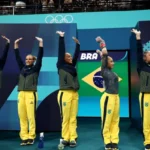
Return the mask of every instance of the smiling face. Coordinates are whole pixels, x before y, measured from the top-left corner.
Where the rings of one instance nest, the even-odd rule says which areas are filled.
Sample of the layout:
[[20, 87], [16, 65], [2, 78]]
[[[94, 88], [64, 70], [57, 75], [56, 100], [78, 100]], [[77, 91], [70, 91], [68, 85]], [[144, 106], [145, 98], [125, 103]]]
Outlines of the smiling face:
[[71, 64], [72, 64], [72, 57], [70, 53], [65, 53], [65, 62]]
[[26, 61], [25, 62], [27, 66], [29, 65], [33, 65], [35, 61], [35, 60], [34, 56], [30, 55], [27, 55], [26, 57]]
[[150, 64], [150, 51], [146, 51], [148, 52], [144, 52], [143, 56], [143, 60], [148, 64]]
[[112, 69], [114, 66], [114, 62], [112, 58], [113, 57], [108, 56], [108, 68]]

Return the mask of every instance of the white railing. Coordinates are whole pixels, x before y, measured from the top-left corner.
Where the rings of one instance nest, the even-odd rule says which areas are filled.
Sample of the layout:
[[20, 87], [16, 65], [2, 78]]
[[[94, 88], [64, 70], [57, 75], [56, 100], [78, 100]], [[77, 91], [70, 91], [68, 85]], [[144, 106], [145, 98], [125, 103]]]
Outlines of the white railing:
[[[5, 14], [6, 13], [7, 15], [9, 11], [10, 14], [11, 11], [9, 10], [13, 10], [12, 11], [13, 16], [15, 13], [15, 6], [0, 6], [0, 11], [1, 11]], [[2, 8], [2, 9], [1, 10], [1, 8]]]

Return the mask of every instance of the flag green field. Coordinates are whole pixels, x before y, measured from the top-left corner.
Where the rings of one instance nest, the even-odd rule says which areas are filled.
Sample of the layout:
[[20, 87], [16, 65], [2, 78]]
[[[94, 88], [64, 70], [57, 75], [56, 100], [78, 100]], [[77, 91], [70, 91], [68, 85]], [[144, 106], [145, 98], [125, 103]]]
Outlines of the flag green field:
[[[79, 62], [78, 63], [77, 69], [78, 71], [78, 76], [80, 84], [80, 88], [79, 93], [80, 96], [100, 96], [102, 95], [104, 90], [97, 87], [95, 86], [94, 88], [93, 80], [94, 72], [100, 71], [101, 66], [101, 62], [90, 62], [84, 61], [86, 62], [81, 61]], [[113, 71], [118, 75], [120, 79], [119, 84], [119, 93], [120, 97], [127, 97], [129, 96], [129, 92], [128, 87], [129, 87], [128, 70], [128, 62], [126, 61], [116, 61], [114, 66]]]

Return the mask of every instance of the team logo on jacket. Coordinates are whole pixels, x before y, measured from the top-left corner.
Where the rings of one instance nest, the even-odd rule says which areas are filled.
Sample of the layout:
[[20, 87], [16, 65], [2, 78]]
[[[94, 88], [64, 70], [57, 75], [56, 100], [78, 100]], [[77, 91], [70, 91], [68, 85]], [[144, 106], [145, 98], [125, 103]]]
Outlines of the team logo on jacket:
[[66, 106], [66, 102], [63, 102], [63, 106]]
[[145, 107], [148, 107], [149, 103], [147, 102], [145, 102]]
[[109, 109], [108, 112], [108, 114], [111, 114], [111, 109]]
[[31, 101], [30, 104], [33, 104], [33, 101]]
[[[105, 90], [105, 84], [103, 78], [101, 74], [101, 68], [102, 67], [98, 68], [84, 77], [85, 78], [82, 78], [83, 81], [91, 86], [100, 92], [104, 92]], [[122, 80], [119, 76], [119, 82]]]

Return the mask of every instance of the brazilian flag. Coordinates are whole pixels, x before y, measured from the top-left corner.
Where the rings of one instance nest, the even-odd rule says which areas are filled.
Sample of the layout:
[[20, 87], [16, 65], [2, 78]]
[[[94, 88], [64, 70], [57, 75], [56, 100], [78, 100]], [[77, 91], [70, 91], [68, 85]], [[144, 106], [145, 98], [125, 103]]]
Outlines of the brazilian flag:
[[[101, 96], [105, 90], [105, 88], [103, 79], [101, 75], [101, 60], [98, 54], [92, 51], [88, 51], [84, 52], [84, 51], [80, 53], [80, 57], [79, 57], [77, 69], [78, 71], [78, 76], [80, 84], [80, 87], [79, 94], [81, 97], [84, 96]], [[110, 50], [112, 51], [108, 51], [109, 57], [110, 55], [113, 59], [115, 63], [113, 70], [119, 77], [119, 81], [118, 79], [119, 85], [119, 93], [120, 97], [126, 97], [130, 96], [128, 94], [129, 90], [128, 89], [129, 85], [128, 72], [128, 51], [124, 50], [118, 50], [114, 51]]]

